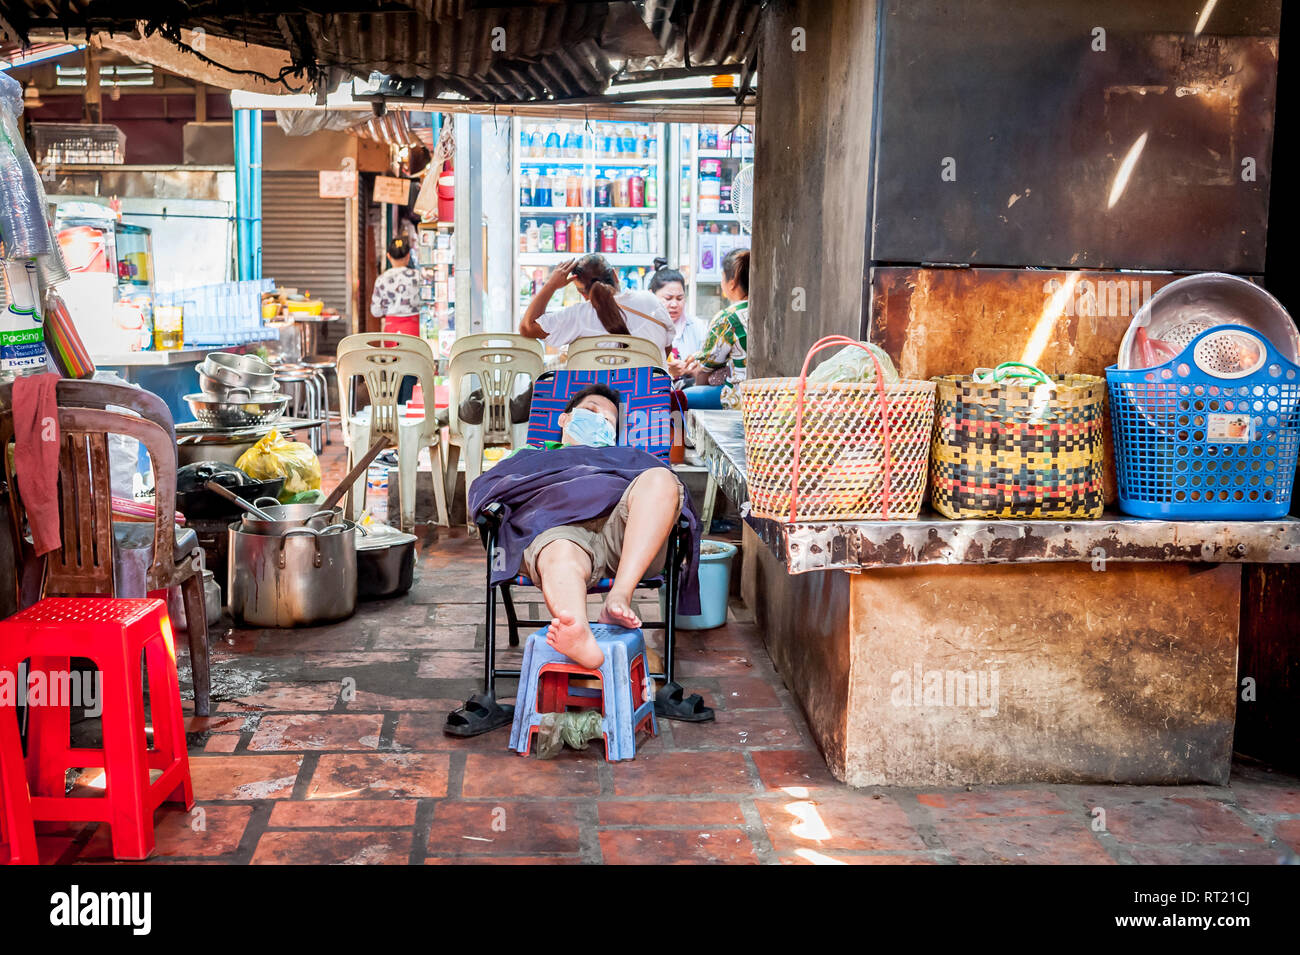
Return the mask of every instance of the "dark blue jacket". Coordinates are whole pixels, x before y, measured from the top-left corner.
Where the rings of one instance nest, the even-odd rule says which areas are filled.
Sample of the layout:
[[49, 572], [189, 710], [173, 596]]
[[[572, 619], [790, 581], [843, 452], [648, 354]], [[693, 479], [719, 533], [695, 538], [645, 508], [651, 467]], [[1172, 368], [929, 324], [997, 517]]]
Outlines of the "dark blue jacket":
[[[489, 504], [500, 503], [504, 507], [503, 524], [497, 544], [503, 556], [492, 572], [492, 583], [501, 583], [518, 575], [523, 553], [536, 536], [550, 528], [587, 521], [611, 512], [632, 480], [651, 467], [669, 467], [656, 457], [637, 448], [622, 446], [599, 448], [577, 445], [552, 450], [524, 449], [500, 461], [475, 480], [470, 487], [468, 504], [471, 515], [478, 516]], [[688, 489], [684, 496], [683, 515], [689, 519], [691, 534], [689, 561], [682, 582], [679, 612], [688, 615], [699, 614], [698, 560], [701, 529]]]

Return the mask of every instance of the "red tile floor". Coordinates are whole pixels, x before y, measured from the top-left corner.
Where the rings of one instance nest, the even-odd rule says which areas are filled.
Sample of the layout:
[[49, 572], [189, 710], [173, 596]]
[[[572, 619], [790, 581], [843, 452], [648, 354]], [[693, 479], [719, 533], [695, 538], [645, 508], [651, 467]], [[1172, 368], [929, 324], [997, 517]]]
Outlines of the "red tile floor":
[[[416, 584], [405, 598], [363, 605], [343, 624], [298, 630], [216, 630], [214, 652], [215, 716], [190, 720], [191, 765], [199, 812], [165, 808], [157, 815], [157, 862], [410, 864], [611, 863], [922, 864], [977, 863], [1277, 863], [1300, 851], [1300, 779], [1238, 764], [1230, 786], [1130, 787], [1047, 785], [940, 790], [845, 787], [831, 778], [796, 705], [764, 652], [760, 634], [742, 606], [734, 605], [726, 627], [682, 635], [679, 679], [718, 710], [716, 723], [696, 725], [662, 721], [658, 738], [641, 742], [635, 762], [607, 764], [598, 745], [545, 762], [508, 752], [506, 728], [471, 740], [453, 740], [440, 731], [447, 711], [476, 689], [483, 638], [482, 548], [461, 531], [420, 545]], [[40, 837], [43, 859], [67, 863], [102, 863], [112, 860], [106, 827], [90, 825]]]

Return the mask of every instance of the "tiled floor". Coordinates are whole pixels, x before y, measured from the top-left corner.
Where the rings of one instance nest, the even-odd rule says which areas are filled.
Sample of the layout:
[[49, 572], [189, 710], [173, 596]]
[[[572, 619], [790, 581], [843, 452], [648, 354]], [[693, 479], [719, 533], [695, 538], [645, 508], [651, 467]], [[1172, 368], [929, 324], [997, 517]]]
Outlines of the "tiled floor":
[[[1276, 863], [1300, 851], [1300, 779], [1238, 765], [1230, 787], [1033, 786], [952, 790], [849, 789], [831, 779], [796, 706], [764, 653], [759, 633], [738, 605], [725, 628], [683, 635], [679, 679], [717, 709], [717, 722], [701, 725], [661, 722], [661, 736], [642, 743], [634, 762], [606, 764], [598, 747], [544, 762], [507, 752], [508, 730], [459, 741], [440, 732], [447, 710], [475, 690], [482, 643], [482, 547], [461, 533], [437, 543], [422, 543], [415, 587], [402, 599], [361, 605], [355, 617], [339, 625], [293, 631], [217, 631], [213, 660], [218, 704], [213, 718], [190, 720], [191, 766], [199, 810], [164, 809], [158, 813], [156, 862], [413, 864], [624, 863], [946, 864], [951, 863]], [[97, 863], [112, 861], [106, 827], [91, 825], [40, 837], [46, 861]]]

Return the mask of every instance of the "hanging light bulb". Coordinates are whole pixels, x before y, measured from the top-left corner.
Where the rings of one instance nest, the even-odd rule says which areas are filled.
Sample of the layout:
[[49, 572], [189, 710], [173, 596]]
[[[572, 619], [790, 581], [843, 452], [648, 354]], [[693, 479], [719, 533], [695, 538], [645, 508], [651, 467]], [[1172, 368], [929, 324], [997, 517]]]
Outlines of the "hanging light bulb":
[[121, 97], [121, 88], [115, 81], [111, 87], [110, 98], [114, 101], [119, 101]]
[[34, 79], [30, 79], [24, 89], [24, 109], [41, 108], [44, 104], [40, 96], [39, 90]]

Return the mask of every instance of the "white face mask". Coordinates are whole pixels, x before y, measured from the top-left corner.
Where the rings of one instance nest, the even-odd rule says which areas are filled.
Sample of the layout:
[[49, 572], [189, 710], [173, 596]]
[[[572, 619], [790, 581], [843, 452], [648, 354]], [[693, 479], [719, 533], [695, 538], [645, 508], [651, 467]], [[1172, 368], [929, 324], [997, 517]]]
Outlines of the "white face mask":
[[615, 435], [613, 427], [607, 419], [601, 415], [584, 408], [578, 408], [573, 411], [565, 430], [566, 435], [574, 443], [596, 447], [606, 447], [613, 446], [615, 442]]

